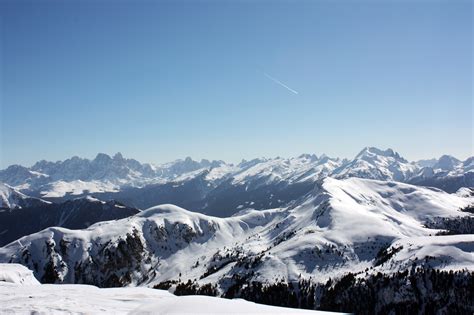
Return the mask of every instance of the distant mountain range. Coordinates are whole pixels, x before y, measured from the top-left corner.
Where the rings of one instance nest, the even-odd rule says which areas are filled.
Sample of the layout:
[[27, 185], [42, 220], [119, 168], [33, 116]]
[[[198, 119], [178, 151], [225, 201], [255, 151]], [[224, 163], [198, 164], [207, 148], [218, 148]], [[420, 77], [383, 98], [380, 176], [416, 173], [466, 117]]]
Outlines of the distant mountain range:
[[[22, 190], [34, 191], [46, 188], [51, 197], [61, 196], [61, 193], [75, 193], [89, 190], [90, 192], [105, 191], [124, 186], [139, 186], [152, 182], [169, 181], [183, 174], [200, 169], [219, 166], [222, 162], [203, 160], [199, 162], [194, 161], [190, 158], [179, 160], [159, 166], [155, 166], [132, 159], [125, 159], [119, 152], [112, 157], [103, 153], [99, 153], [94, 160], [83, 159], [76, 156], [63, 161], [51, 162], [43, 160], [28, 168], [20, 165], [11, 165], [7, 169], [0, 171], [0, 181]], [[75, 188], [75, 190], [67, 191], [68, 188]], [[60, 187], [67, 190], [61, 192]]]
[[327, 177], [331, 177], [340, 179], [353, 177], [410, 183], [415, 185], [436, 187], [448, 192], [455, 192], [462, 187], [474, 187], [474, 157], [461, 161], [451, 156], [445, 155], [438, 159], [409, 162], [391, 149], [383, 150], [372, 147], [365, 147], [353, 160], [343, 160], [322, 155], [304, 154], [294, 158], [281, 158], [245, 160], [236, 165], [218, 161], [201, 160], [200, 162], [188, 158], [160, 165], [143, 164], [133, 159], [126, 159], [119, 153], [111, 157], [102, 153], [92, 160], [75, 157], [62, 161], [55, 162], [39, 161], [30, 168], [14, 165], [0, 171], [0, 181], [9, 185], [20, 193], [52, 201], [61, 201], [92, 194], [102, 200], [114, 199], [134, 207], [144, 209], [161, 203], [171, 203], [195, 211], [218, 216], [226, 217], [246, 208], [261, 209], [284, 206], [313, 189], [315, 183]]

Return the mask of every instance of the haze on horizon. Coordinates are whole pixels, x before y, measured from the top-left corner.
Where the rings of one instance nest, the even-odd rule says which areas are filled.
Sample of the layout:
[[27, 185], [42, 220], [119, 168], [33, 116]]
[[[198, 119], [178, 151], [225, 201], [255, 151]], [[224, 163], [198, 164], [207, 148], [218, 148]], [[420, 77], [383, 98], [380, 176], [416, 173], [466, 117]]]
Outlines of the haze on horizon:
[[297, 1], [256, 2], [226, 1], [173, 2], [163, 1], [89, 1], [65, 2], [41, 0], [36, 2], [4, 0], [0, 4], [1, 33], [0, 86], [0, 169], [12, 164], [30, 165], [39, 160], [62, 160], [75, 155], [92, 159], [98, 152], [116, 153], [145, 162], [161, 163], [190, 156], [194, 159], [220, 159], [230, 162], [257, 157], [294, 156], [304, 153], [352, 158], [365, 146], [394, 149], [410, 161], [449, 154], [461, 159], [474, 155], [474, 142], [472, 96], [472, 2], [467, 0], [443, 1]]

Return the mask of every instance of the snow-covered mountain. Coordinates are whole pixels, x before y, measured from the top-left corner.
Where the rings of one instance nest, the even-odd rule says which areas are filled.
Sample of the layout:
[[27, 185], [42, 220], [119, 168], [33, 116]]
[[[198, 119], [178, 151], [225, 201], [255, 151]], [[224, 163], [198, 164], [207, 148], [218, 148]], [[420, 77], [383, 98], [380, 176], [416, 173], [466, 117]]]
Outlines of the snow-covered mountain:
[[[275, 283], [282, 279], [289, 282], [304, 279], [320, 282], [351, 272], [389, 273], [403, 270], [414, 264], [425, 264], [425, 256], [430, 254], [429, 266], [440, 269], [474, 269], [474, 235], [434, 236], [441, 230], [426, 227], [428, 222], [443, 220], [466, 220], [473, 215], [459, 210], [474, 203], [474, 197], [462, 197], [435, 189], [425, 188], [399, 183], [353, 178], [341, 180], [327, 178], [321, 185], [289, 207], [247, 212], [228, 218], [218, 218], [188, 211], [172, 205], [156, 206], [121, 220], [96, 223], [85, 230], [70, 230], [58, 227], [52, 227], [20, 239], [0, 249], [0, 261], [20, 263], [29, 267], [42, 282], [67, 283], [83, 283], [104, 286], [145, 285], [149, 286], [197, 279], [198, 285], [213, 284], [221, 294], [226, 294], [239, 278], [247, 282]], [[380, 257], [380, 251], [393, 252], [384, 262]]]
[[426, 186], [434, 186], [449, 192], [454, 192], [463, 187], [474, 187], [474, 157], [470, 157], [464, 161], [461, 161], [451, 156], [443, 155], [442, 157], [430, 166], [426, 166], [419, 169], [417, 173], [408, 180], [409, 183]]
[[436, 170], [436, 177], [423, 178], [423, 182], [418, 179], [421, 170], [416, 163], [408, 162], [392, 150], [381, 151], [375, 148], [366, 148], [351, 161], [330, 158], [326, 156], [304, 155], [293, 158], [256, 159], [251, 161], [244, 161], [236, 165], [222, 164], [217, 167], [209, 169], [205, 168], [184, 174], [174, 180], [138, 188], [126, 188], [114, 193], [105, 193], [101, 195], [106, 199], [115, 199], [144, 209], [161, 203], [172, 203], [191, 210], [215, 216], [226, 217], [246, 208], [257, 209], [265, 209], [285, 206], [309, 192], [314, 188], [315, 183], [327, 177], [343, 178], [356, 177], [385, 180], [394, 180], [427, 186], [434, 186], [453, 193], [462, 187], [474, 187], [474, 171], [468, 168], [455, 168], [457, 175], [453, 176], [453, 172], [447, 173], [440, 173]]
[[333, 177], [340, 178], [357, 177], [384, 180], [391, 180], [403, 182], [410, 178], [417, 171], [417, 166], [407, 161], [391, 149], [382, 150], [372, 147], [366, 147], [351, 161], [337, 169], [332, 174]]
[[[421, 187], [393, 181], [384, 181], [355, 178], [337, 179], [328, 177], [316, 183], [312, 190], [285, 206], [259, 211], [247, 209], [232, 217], [220, 218], [189, 211], [173, 205], [156, 206], [119, 220], [99, 222], [84, 229], [72, 230], [60, 227], [50, 227], [12, 242], [0, 249], [0, 262], [21, 264], [30, 268], [42, 283], [90, 284], [102, 287], [131, 286], [143, 286], [169, 290], [177, 295], [200, 294], [231, 298], [238, 297], [273, 305], [345, 311], [370, 310], [380, 314], [394, 307], [406, 309], [406, 305], [421, 305], [422, 309], [430, 307], [455, 309], [462, 313], [474, 310], [473, 303], [462, 303], [472, 291], [469, 286], [473, 279], [474, 265], [474, 217], [472, 208], [474, 197], [471, 189], [463, 189], [453, 195], [435, 188]], [[381, 288], [384, 298], [378, 297], [377, 288]], [[442, 286], [449, 280], [449, 286]]]
[[[169, 290], [177, 295], [200, 294], [233, 298], [238, 297], [265, 304], [337, 311], [385, 313], [395, 308], [402, 313], [427, 312], [431, 309], [453, 310], [457, 313], [473, 313], [474, 303], [465, 303], [472, 294], [471, 284], [474, 278], [474, 157], [463, 161], [447, 155], [437, 159], [409, 162], [391, 149], [383, 150], [367, 146], [352, 161], [306, 154], [291, 158], [261, 158], [234, 164], [216, 161], [184, 159], [160, 165], [143, 164], [118, 154], [112, 157], [100, 153], [93, 161], [76, 157], [60, 162], [38, 162], [33, 167], [12, 166], [0, 172], [0, 201], [0, 262], [21, 264], [30, 268], [41, 282], [87, 284], [102, 287], [143, 286]], [[139, 311], [167, 308], [168, 303], [157, 304]], [[11, 287], [12, 291], [24, 292], [24, 288]], [[68, 292], [79, 292], [74, 285]]]
[[237, 170], [232, 173], [233, 178], [232, 183], [241, 185], [256, 182], [256, 178], [260, 179], [258, 185], [263, 185], [268, 183], [283, 182], [294, 183], [308, 181], [313, 181], [331, 174], [334, 169], [342, 163], [339, 159], [333, 159], [323, 155], [319, 158], [315, 155], [304, 154], [294, 158], [282, 158], [278, 157], [273, 159], [259, 159], [248, 162], [244, 161], [239, 164]]
[[[59, 226], [74, 229], [78, 229], [85, 228], [96, 222], [126, 218], [139, 212], [139, 210], [122, 204], [112, 200], [107, 202], [98, 200], [88, 196], [66, 201], [62, 203], [53, 203], [35, 199], [28, 202], [23, 201], [21, 204], [23, 207], [14, 211], [7, 209], [0, 211], [0, 247], [23, 236], [36, 232], [51, 226]], [[30, 199], [20, 199], [28, 201]]]
[[114, 199], [135, 207], [143, 209], [159, 204], [170, 203], [198, 212], [223, 217], [228, 216], [245, 209], [265, 209], [285, 206], [311, 191], [317, 182], [327, 177], [331, 177], [340, 179], [353, 177], [404, 182], [422, 186], [431, 186], [440, 188], [448, 192], [454, 192], [463, 187], [474, 187], [474, 157], [462, 162], [451, 156], [443, 156], [439, 159], [410, 162], [391, 149], [383, 150], [372, 147], [366, 147], [351, 160], [343, 160], [322, 155], [320, 156], [305, 154], [292, 158], [263, 158], [245, 161], [235, 165], [219, 161], [202, 160], [198, 162], [188, 158], [160, 165], [142, 164], [135, 160], [125, 158], [119, 153], [112, 157], [99, 153], [93, 161], [76, 157], [60, 162], [52, 162], [40, 161], [30, 168], [19, 166], [11, 166], [5, 170], [0, 171], [0, 179], [22, 193], [55, 201], [65, 200], [91, 194], [102, 200]]
[[4, 170], [0, 170], [0, 181], [27, 192], [37, 192], [46, 197], [61, 197], [66, 194], [79, 195], [87, 192], [91, 193], [109, 191], [116, 191], [123, 186], [141, 186], [151, 183], [171, 180], [185, 173], [208, 167], [218, 166], [221, 162], [204, 160], [197, 162], [188, 158], [157, 166], [146, 163], [141, 163], [136, 160], [124, 158], [120, 152], [112, 157], [100, 152], [93, 160], [84, 159], [76, 156], [64, 161], [51, 162], [42, 160], [36, 163], [30, 168], [18, 165], [13, 165]]
[[46, 204], [50, 204], [50, 202], [37, 198], [30, 197], [16, 190], [8, 185], [4, 184], [0, 182], [0, 209], [7, 209], [11, 210], [25, 208], [23, 207], [28, 207], [41, 206]]

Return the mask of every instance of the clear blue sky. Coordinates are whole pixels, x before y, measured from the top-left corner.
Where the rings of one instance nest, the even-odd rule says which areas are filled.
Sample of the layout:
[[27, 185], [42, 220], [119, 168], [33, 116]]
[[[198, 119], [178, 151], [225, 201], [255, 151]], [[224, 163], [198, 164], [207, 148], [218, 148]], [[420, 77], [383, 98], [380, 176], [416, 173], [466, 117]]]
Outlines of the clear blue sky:
[[191, 1], [18, 1], [2, 0], [0, 5], [2, 50], [1, 61], [1, 168], [14, 163], [29, 165], [40, 159], [57, 160], [76, 155], [92, 158], [99, 152], [113, 153], [119, 151], [126, 156], [149, 162], [163, 162], [187, 156], [233, 161], [260, 156], [291, 156], [303, 153], [326, 153], [333, 156], [352, 157], [364, 146], [392, 147], [408, 159], [431, 158], [448, 152], [462, 159], [473, 154], [472, 53], [472, 24], [473, 6], [471, 1]]

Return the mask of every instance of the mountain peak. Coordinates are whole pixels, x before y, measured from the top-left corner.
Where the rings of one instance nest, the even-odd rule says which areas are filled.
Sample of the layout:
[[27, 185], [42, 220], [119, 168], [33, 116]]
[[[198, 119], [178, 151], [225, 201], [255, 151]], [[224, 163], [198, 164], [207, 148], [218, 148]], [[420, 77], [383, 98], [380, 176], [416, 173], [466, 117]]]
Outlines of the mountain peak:
[[305, 154], [301, 154], [298, 158], [305, 159], [312, 161], [314, 161], [318, 160], [318, 158], [315, 154], [311, 154], [303, 153]]
[[123, 155], [119, 152], [117, 152], [113, 157], [113, 159], [119, 161], [124, 160]]
[[401, 158], [399, 154], [392, 149], [390, 148], [384, 150], [374, 147], [365, 147], [365, 148], [361, 150], [359, 154], [356, 157], [356, 159], [366, 156], [374, 156], [376, 155], [380, 156], [391, 157], [399, 159]]
[[450, 155], [442, 155], [439, 159], [439, 161], [449, 161], [458, 162], [460, 161], [456, 158]]
[[460, 163], [460, 161], [454, 157], [449, 155], [444, 155], [440, 157], [438, 161], [432, 168], [446, 170], [450, 171], [454, 169], [456, 165]]
[[94, 160], [94, 161], [99, 162], [107, 162], [111, 160], [112, 158], [108, 155], [104, 153], [98, 153]]

